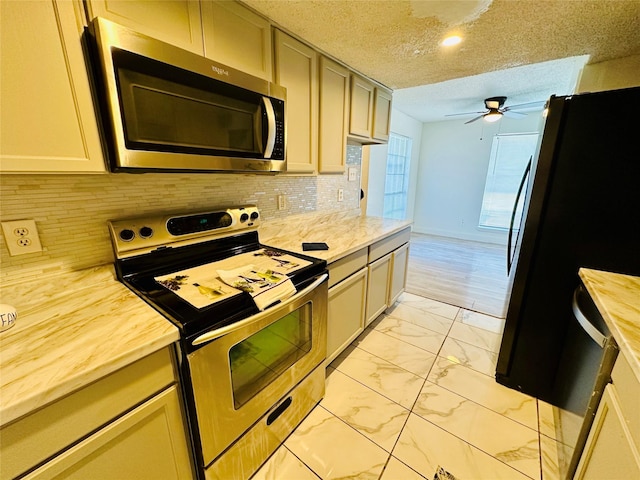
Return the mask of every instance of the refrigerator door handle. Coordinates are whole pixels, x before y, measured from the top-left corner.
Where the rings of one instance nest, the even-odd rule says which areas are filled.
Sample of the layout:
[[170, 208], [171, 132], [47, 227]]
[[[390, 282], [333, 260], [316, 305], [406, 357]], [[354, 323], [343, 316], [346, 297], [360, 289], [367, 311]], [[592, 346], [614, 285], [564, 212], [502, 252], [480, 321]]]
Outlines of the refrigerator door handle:
[[607, 339], [607, 337], [600, 332], [589, 320], [583, 313], [579, 307], [577, 297], [579, 289], [576, 289], [573, 294], [572, 307], [573, 313], [578, 322], [583, 329], [595, 343], [604, 349]]
[[530, 157], [529, 161], [524, 171], [516, 196], [513, 209], [511, 214], [510, 225], [508, 234], [507, 255], [507, 275], [509, 275], [511, 271], [512, 263], [512, 259], [511, 255], [513, 230], [515, 218], [520, 197], [523, 191], [524, 186], [527, 178], [531, 169], [532, 157]]

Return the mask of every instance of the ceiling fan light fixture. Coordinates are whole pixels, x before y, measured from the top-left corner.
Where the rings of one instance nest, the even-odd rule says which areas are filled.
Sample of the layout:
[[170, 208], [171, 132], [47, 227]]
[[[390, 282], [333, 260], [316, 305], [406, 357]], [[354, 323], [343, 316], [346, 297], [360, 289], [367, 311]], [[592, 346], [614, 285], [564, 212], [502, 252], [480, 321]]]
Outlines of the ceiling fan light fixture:
[[451, 35], [446, 37], [442, 40], [441, 45], [447, 47], [456, 45], [460, 43], [461, 43], [462, 39], [463, 38], [458, 35]]
[[503, 114], [497, 110], [492, 110], [483, 117], [485, 121], [492, 123], [497, 121], [501, 118]]

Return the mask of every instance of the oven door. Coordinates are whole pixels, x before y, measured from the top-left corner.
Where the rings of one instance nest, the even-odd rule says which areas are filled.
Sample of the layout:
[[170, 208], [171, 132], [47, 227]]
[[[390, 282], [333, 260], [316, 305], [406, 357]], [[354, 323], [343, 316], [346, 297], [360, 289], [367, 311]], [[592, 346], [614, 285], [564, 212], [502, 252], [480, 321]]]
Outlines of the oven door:
[[187, 356], [190, 370], [196, 414], [202, 445], [204, 465], [208, 465], [266, 413], [326, 358], [327, 274], [322, 274], [310, 285], [286, 301], [251, 317], [226, 327], [206, 333], [194, 340], [194, 344], [205, 345]]

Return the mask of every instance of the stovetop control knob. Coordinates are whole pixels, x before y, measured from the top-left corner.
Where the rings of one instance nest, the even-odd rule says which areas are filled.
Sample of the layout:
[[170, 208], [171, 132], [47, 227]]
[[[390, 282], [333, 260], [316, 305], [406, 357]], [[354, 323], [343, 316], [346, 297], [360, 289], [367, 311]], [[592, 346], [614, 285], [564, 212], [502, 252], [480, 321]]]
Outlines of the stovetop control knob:
[[150, 238], [153, 234], [154, 233], [152, 228], [150, 227], [145, 226], [140, 228], [139, 233], [140, 237], [145, 238]]
[[252, 212], [250, 218], [252, 219], [250, 220], [255, 220], [259, 217], [259, 213], [257, 211], [253, 211], [255, 212]]
[[240, 217], [240, 221], [244, 223], [245, 222], [249, 219], [249, 215], [246, 213], [242, 213]]
[[133, 230], [129, 229], [124, 229], [120, 231], [119, 236], [122, 240], [127, 242], [133, 240], [135, 237], [135, 233]]

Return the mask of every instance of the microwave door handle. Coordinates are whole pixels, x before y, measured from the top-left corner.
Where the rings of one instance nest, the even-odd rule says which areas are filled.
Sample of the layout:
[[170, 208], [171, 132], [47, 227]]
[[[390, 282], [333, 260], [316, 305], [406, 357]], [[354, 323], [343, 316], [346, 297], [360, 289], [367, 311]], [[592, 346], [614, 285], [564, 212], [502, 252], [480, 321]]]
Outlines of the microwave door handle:
[[513, 208], [510, 221], [510, 225], [508, 234], [507, 255], [507, 275], [509, 275], [511, 270], [512, 264], [511, 254], [513, 230], [515, 218], [516, 213], [519, 200], [523, 190], [526, 180], [531, 168], [532, 157], [531, 157], [525, 169], [517, 192], [516, 197]]
[[[215, 330], [210, 331], [201, 335], [192, 341], [192, 346], [197, 346], [223, 336], [232, 332], [238, 330], [262, 319], [266, 316], [271, 314], [271, 309], [267, 309], [245, 319]], [[328, 278], [328, 274], [324, 273], [317, 278], [314, 282], [285, 301], [276, 305], [279, 308], [284, 307], [294, 302], [300, 298], [306, 295], [318, 286]]]
[[275, 145], [276, 131], [276, 121], [274, 109], [270, 98], [266, 97], [262, 97], [264, 107], [266, 112], [268, 129], [267, 140], [265, 145], [264, 154], [264, 158], [270, 158], [272, 154]]

